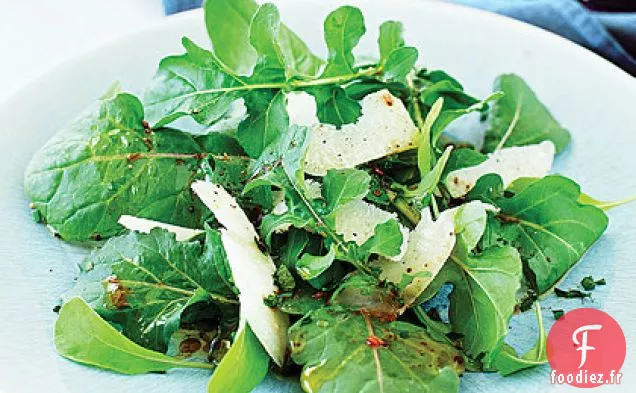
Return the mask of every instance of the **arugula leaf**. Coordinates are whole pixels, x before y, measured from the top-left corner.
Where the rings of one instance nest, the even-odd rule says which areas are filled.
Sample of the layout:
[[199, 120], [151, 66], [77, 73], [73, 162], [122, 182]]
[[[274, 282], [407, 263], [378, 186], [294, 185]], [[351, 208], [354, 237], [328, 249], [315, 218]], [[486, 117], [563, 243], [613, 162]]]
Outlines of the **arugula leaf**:
[[95, 312], [80, 298], [75, 297], [66, 302], [61, 308], [55, 326], [55, 347], [59, 354], [73, 361], [125, 374], [140, 374], [152, 372], [164, 372], [177, 367], [209, 369], [213, 368], [211, 364], [184, 361], [141, 347], [125, 337]]
[[[256, 51], [250, 42], [250, 24], [259, 7], [254, 0], [207, 0], [204, 5], [206, 26], [216, 56], [221, 63], [230, 70], [240, 75], [249, 75], [257, 59]], [[304, 75], [315, 75], [322, 64], [321, 60], [313, 54], [302, 40], [285, 25], [281, 25], [277, 34], [278, 46], [288, 68], [293, 74]]]
[[334, 261], [336, 254], [335, 247], [332, 245], [326, 255], [320, 256], [313, 255], [306, 253], [300, 258], [296, 264], [296, 270], [302, 279], [309, 280], [316, 278], [330, 267]]
[[403, 81], [406, 76], [413, 70], [418, 57], [418, 52], [416, 48], [412, 47], [402, 47], [393, 50], [389, 55], [384, 64], [384, 80], [388, 81], [390, 80]]
[[498, 147], [519, 146], [534, 144], [547, 140], [553, 141], [558, 154], [568, 145], [570, 138], [570, 133], [556, 121], [549, 111], [538, 99], [535, 94], [522, 78], [513, 74], [503, 74], [496, 79], [493, 91], [504, 91], [504, 96], [494, 104], [489, 115], [490, 123], [485, 135], [483, 151], [492, 152]]
[[375, 226], [373, 236], [371, 237], [361, 245], [359, 253], [366, 256], [366, 255], [375, 254], [386, 257], [396, 257], [401, 253], [404, 242], [404, 233], [402, 228], [398, 221], [394, 219], [390, 219]]
[[465, 93], [462, 85], [454, 78], [442, 70], [436, 70], [430, 71], [422, 68], [416, 75], [415, 83], [420, 89], [419, 95], [421, 103], [428, 109], [440, 98], [444, 98], [444, 110], [448, 110], [465, 109], [479, 102], [479, 100]]
[[[200, 302], [217, 302], [229, 304], [237, 303], [229, 269], [218, 231], [206, 227], [205, 247], [198, 242], [176, 242], [174, 234], [161, 229], [153, 229], [149, 234], [131, 233], [127, 235], [110, 239], [102, 248], [95, 251], [84, 261], [84, 268], [76, 289], [71, 293], [85, 296], [103, 316], [122, 325], [123, 334], [144, 347], [165, 351], [170, 337], [179, 327], [181, 315], [188, 306]], [[94, 298], [97, 286], [102, 289], [98, 299]]]
[[431, 131], [432, 141], [432, 145], [436, 145], [443, 131], [453, 122], [461, 117], [474, 112], [481, 112], [487, 109], [491, 102], [497, 102], [504, 94], [498, 91], [497, 91], [484, 99], [473, 104], [465, 108], [443, 110], [432, 127]]
[[470, 357], [477, 358], [484, 355], [483, 363], [489, 367], [494, 352], [503, 338], [508, 332], [508, 326], [517, 302], [517, 293], [521, 285], [522, 271], [521, 260], [516, 249], [512, 247], [491, 247], [478, 254], [472, 252], [484, 233], [487, 223], [487, 215], [485, 206], [461, 205], [454, 217], [455, 229], [457, 240], [449, 260], [423, 294], [421, 300], [431, 299], [445, 282], [453, 283], [454, 288], [450, 298], [449, 317], [452, 331], [462, 335], [462, 348]]
[[[462, 259], [455, 255], [451, 256], [452, 263], [447, 265], [445, 274], [439, 273], [442, 277], [446, 274], [451, 277], [447, 280], [455, 285], [451, 297], [451, 304], [449, 312], [451, 324], [454, 331], [463, 335], [463, 350], [472, 357], [476, 357], [483, 353], [489, 354], [496, 348], [499, 342], [508, 332], [508, 325], [516, 304], [516, 294], [519, 289], [522, 275], [520, 258], [518, 252], [512, 247], [495, 248], [487, 250], [477, 256], [467, 255]], [[489, 364], [489, 358], [485, 358], [484, 363]]]
[[208, 125], [218, 120], [227, 113], [232, 102], [243, 96], [245, 90], [239, 89], [247, 83], [236, 75], [223, 68], [217, 61], [213, 53], [198, 46], [189, 39], [184, 37], [182, 43], [186, 51], [183, 55], [170, 56], [161, 60], [156, 75], [144, 95], [144, 105], [147, 112], [147, 120], [156, 127], [160, 127], [186, 115], [192, 116], [199, 123]]
[[631, 197], [616, 201], [610, 201], [610, 202], [598, 200], [586, 194], [582, 193], [578, 200], [580, 204], [585, 204], [595, 206], [605, 211], [607, 211], [620, 206], [632, 203], [632, 202], [636, 201], [636, 196]]
[[[143, 108], [138, 99], [129, 94], [119, 94], [113, 98], [101, 100], [60, 131], [37, 152], [27, 168], [25, 176], [25, 191], [48, 225], [64, 239], [81, 241], [106, 238], [123, 232], [124, 228], [117, 222], [120, 216], [126, 214], [187, 227], [199, 227], [203, 213], [202, 205], [192, 197], [189, 186], [197, 174], [199, 164], [206, 158], [215, 162], [241, 162], [245, 158], [226, 155], [226, 143], [215, 149], [206, 137], [197, 137], [171, 129], [145, 130]], [[210, 150], [202, 150], [200, 139]]]
[[380, 65], [384, 65], [393, 51], [404, 46], [405, 42], [403, 36], [403, 25], [401, 22], [393, 21], [386, 21], [381, 24], [379, 28], [379, 34], [378, 43], [380, 55]]
[[237, 137], [242, 146], [251, 157], [257, 157], [262, 153], [266, 146], [272, 142], [282, 133], [286, 131], [289, 125], [289, 118], [286, 108], [286, 100], [285, 96], [281, 91], [265, 90], [261, 90], [252, 92], [244, 97], [249, 116], [240, 123], [237, 132]]
[[354, 73], [355, 60], [352, 51], [366, 31], [363, 15], [359, 9], [351, 6], [342, 6], [330, 13], [327, 17], [324, 23], [324, 38], [329, 52], [326, 66], [321, 76], [322, 77], [340, 76]]
[[314, 96], [317, 106], [317, 110], [316, 114], [320, 122], [334, 125], [340, 127], [345, 124], [353, 123], [360, 117], [362, 112], [360, 103], [349, 96], [345, 89], [336, 85], [334, 86], [319, 86], [306, 89], [306, 92]]
[[535, 285], [539, 295], [549, 291], [582, 257], [585, 253], [604, 232], [608, 224], [608, 218], [602, 210], [590, 205], [583, 205], [578, 202], [581, 194], [580, 188], [574, 181], [558, 175], [551, 175], [531, 183], [515, 195], [509, 198], [504, 197], [496, 200], [496, 205], [502, 209], [498, 217], [501, 222], [501, 236], [519, 249], [523, 260], [532, 271], [531, 282]]
[[252, 18], [250, 25], [249, 36], [250, 43], [257, 53], [257, 61], [253, 72], [250, 78], [262, 81], [285, 79], [285, 62], [280, 48], [278, 42], [278, 37], [280, 29], [280, 17], [277, 7], [270, 3], [267, 3], [260, 6]]
[[305, 367], [301, 375], [301, 383], [307, 391], [327, 391], [338, 393], [358, 391], [375, 392], [433, 392], [437, 391], [457, 392], [459, 387], [458, 374], [463, 371], [461, 355], [453, 348], [436, 342], [430, 338], [422, 328], [403, 322], [381, 322], [373, 319], [366, 314], [346, 313], [337, 308], [328, 307], [311, 312], [291, 327], [289, 333], [292, 346], [292, 360]]
[[232, 345], [219, 364], [216, 368], [208, 384], [208, 393], [225, 393], [229, 391], [239, 393], [249, 393], [266, 377], [269, 367], [269, 356], [248, 324], [246, 323], [238, 332]]
[[523, 355], [519, 356], [515, 350], [509, 344], [504, 344], [500, 350], [494, 358], [493, 366], [501, 375], [506, 376], [528, 368], [547, 363], [546, 344], [546, 334], [543, 325], [541, 310], [539, 304], [535, 302], [535, 311], [537, 319], [538, 334], [538, 338], [533, 348]]
[[367, 193], [369, 189], [371, 178], [369, 174], [363, 171], [355, 169], [347, 169], [335, 170], [333, 169], [328, 171], [323, 180], [322, 194], [327, 202], [327, 206], [328, 211], [333, 212], [339, 207], [353, 200], [358, 200], [363, 198]]

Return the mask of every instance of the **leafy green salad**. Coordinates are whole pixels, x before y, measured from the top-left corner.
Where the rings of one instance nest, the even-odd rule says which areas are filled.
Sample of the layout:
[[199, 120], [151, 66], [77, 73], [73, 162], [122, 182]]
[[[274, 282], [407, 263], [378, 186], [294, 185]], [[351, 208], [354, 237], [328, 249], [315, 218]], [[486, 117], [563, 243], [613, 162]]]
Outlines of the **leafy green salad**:
[[[604, 211], [624, 202], [604, 203], [584, 194], [573, 180], [549, 173], [555, 156], [568, 147], [570, 136], [520, 77], [509, 73], [496, 78], [492, 95], [481, 99], [467, 94], [460, 83], [444, 71], [421, 68], [417, 49], [404, 43], [402, 23], [387, 21], [380, 26], [376, 59], [356, 58], [353, 52], [366, 30], [362, 12], [347, 5], [330, 12], [323, 25], [327, 58], [316, 56], [300, 38], [281, 22], [276, 6], [245, 0], [208, 0], [204, 6], [211, 51], [183, 37], [184, 52], [161, 59], [156, 75], [141, 98], [114, 87], [46, 143], [32, 159], [24, 179], [34, 218], [62, 240], [95, 248], [80, 265], [75, 285], [63, 295], [54, 340], [59, 354], [76, 362], [124, 374], [167, 372], [175, 368], [199, 368], [211, 374], [208, 392], [251, 392], [270, 374], [297, 378], [305, 392], [457, 392], [464, 372], [497, 372], [508, 375], [546, 362], [545, 339], [538, 299], [548, 296], [604, 232], [609, 222]], [[517, 353], [509, 326], [512, 317], [533, 309], [537, 314], [537, 343], [526, 353]], [[449, 129], [482, 128], [483, 141], [475, 145], [458, 139]]]

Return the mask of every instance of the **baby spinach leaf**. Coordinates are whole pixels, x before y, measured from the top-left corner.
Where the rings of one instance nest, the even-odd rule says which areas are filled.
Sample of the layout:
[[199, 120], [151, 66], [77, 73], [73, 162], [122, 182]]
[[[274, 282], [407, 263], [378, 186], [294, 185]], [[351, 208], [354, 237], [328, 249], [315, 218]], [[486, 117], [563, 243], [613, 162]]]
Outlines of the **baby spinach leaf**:
[[250, 327], [246, 322], [244, 327], [238, 332], [235, 339], [230, 348], [221, 361], [215, 370], [208, 384], [208, 393], [224, 393], [228, 392], [245, 393], [249, 393], [266, 377], [269, 367], [269, 356]]
[[324, 38], [329, 52], [326, 66], [321, 77], [328, 77], [345, 75], [354, 73], [355, 60], [352, 51], [366, 31], [363, 15], [359, 9], [351, 6], [342, 6], [329, 14], [324, 23]]
[[253, 91], [245, 97], [245, 102], [248, 112], [248, 117], [239, 124], [237, 135], [239, 141], [247, 153], [252, 157], [257, 157], [262, 153], [266, 146], [272, 142], [283, 132], [287, 130], [289, 123], [289, 118], [286, 108], [286, 99], [282, 91], [268, 90]]
[[[80, 276], [79, 287], [72, 293], [84, 296], [84, 292], [99, 312], [109, 319], [115, 320], [122, 326], [124, 334], [140, 345], [165, 352], [169, 338], [179, 327], [181, 315], [186, 308], [197, 302], [237, 303], [230, 272], [218, 231], [207, 227], [204, 247], [198, 242], [176, 242], [174, 234], [156, 228], [148, 234], [134, 233], [111, 239], [101, 248], [92, 253], [86, 260], [83, 275], [90, 275], [90, 282]], [[98, 301], [95, 297], [95, 287], [102, 287], [102, 294]], [[89, 274], [97, 270], [101, 275]]]
[[580, 188], [574, 181], [558, 175], [551, 175], [529, 184], [514, 196], [496, 200], [497, 206], [501, 208], [500, 218], [502, 236], [513, 244], [520, 251], [522, 258], [532, 272], [532, 280], [539, 294], [549, 291], [582, 257], [585, 253], [604, 232], [608, 224], [608, 218], [602, 210], [590, 205], [583, 205], [578, 202], [581, 194]]
[[55, 348], [64, 357], [77, 362], [125, 374], [140, 374], [152, 372], [164, 372], [177, 367], [211, 369], [212, 365], [204, 363], [192, 362], [181, 360], [141, 347], [125, 337], [111, 325], [105, 321], [80, 298], [75, 297], [66, 302], [62, 307], [55, 325]]
[[37, 152], [27, 168], [25, 176], [25, 191], [47, 223], [64, 239], [81, 241], [105, 238], [119, 234], [124, 230], [117, 222], [121, 215], [126, 214], [187, 227], [198, 227], [205, 210], [193, 196], [188, 186], [197, 175], [198, 167], [203, 158], [236, 162], [244, 159], [226, 155], [227, 142], [213, 150], [208, 137], [201, 137], [211, 150], [203, 151], [197, 137], [172, 129], [145, 129], [143, 108], [137, 98], [129, 94], [120, 94], [112, 98], [101, 100], [60, 131]]
[[292, 345], [292, 360], [305, 367], [301, 375], [301, 383], [308, 391], [341, 393], [362, 391], [369, 392], [457, 392], [459, 387], [458, 374], [463, 371], [461, 355], [452, 347], [435, 342], [426, 333], [423, 328], [404, 322], [383, 322], [373, 319], [366, 314], [346, 313], [335, 307], [329, 307], [316, 310], [308, 314], [290, 328], [289, 334]]
[[333, 169], [328, 171], [323, 181], [322, 194], [327, 202], [327, 210], [333, 211], [350, 201], [364, 198], [369, 189], [371, 178], [369, 174], [363, 171], [355, 169], [345, 169], [337, 170]]
[[[536, 144], [546, 140], [552, 141], [556, 148], [557, 153], [562, 151], [568, 145], [570, 138], [570, 133], [557, 122], [546, 107], [540, 102], [535, 94], [522, 78], [513, 74], [503, 74], [496, 79], [494, 86], [494, 91], [503, 91], [504, 96], [494, 104], [489, 115], [490, 123], [486, 132], [483, 150], [487, 152], [493, 152], [499, 145], [503, 147]], [[506, 134], [510, 135], [500, 144]]]
[[380, 24], [378, 43], [380, 55], [380, 64], [384, 65], [388, 59], [390, 54], [396, 49], [403, 47], [405, 44], [403, 36], [403, 25], [401, 22], [393, 21], [387, 21]]
[[523, 355], [519, 356], [515, 350], [509, 344], [504, 344], [493, 360], [493, 366], [501, 375], [506, 376], [510, 375], [519, 371], [539, 365], [547, 363], [546, 344], [546, 334], [543, 325], [541, 310], [538, 303], [535, 303], [535, 311], [537, 319], [538, 335], [537, 342], [528, 352]]
[[233, 101], [241, 97], [246, 90], [240, 88], [247, 83], [243, 79], [223, 68], [217, 61], [213, 53], [198, 46], [187, 38], [183, 38], [182, 43], [186, 50], [186, 54], [166, 57], [160, 62], [156, 75], [144, 95], [144, 104], [147, 114], [147, 120], [156, 127], [167, 124], [183, 116], [191, 116], [198, 122], [202, 124], [211, 124], [225, 115]]

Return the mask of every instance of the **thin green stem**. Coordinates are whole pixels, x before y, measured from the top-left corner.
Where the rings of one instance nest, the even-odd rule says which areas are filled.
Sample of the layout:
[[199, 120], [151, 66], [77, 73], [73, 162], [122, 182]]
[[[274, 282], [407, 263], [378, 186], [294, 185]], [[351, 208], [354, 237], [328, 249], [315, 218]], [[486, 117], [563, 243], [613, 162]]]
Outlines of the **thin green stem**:
[[229, 87], [225, 87], [196, 91], [186, 94], [180, 97], [189, 97], [209, 94], [224, 93], [228, 93], [238, 91], [246, 91], [268, 89], [296, 90], [311, 87], [336, 84], [344, 84], [362, 77], [376, 75], [381, 69], [373, 67], [356, 73], [330, 77], [307, 80], [294, 80], [281, 82], [277, 82], [254, 84], [245, 84]]
[[405, 199], [401, 197], [396, 193], [390, 190], [387, 190], [387, 195], [390, 201], [397, 210], [414, 226], [418, 224], [421, 219], [421, 214], [417, 211], [412, 208]]

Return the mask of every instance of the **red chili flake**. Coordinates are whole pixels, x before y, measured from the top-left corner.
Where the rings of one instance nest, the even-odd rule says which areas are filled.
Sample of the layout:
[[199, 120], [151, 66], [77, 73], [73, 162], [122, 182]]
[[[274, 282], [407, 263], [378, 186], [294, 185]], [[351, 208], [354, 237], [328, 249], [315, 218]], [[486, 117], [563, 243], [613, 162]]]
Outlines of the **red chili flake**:
[[314, 293], [313, 292], [312, 297], [314, 299], [319, 300], [323, 298], [325, 294], [323, 291], [318, 291]]
[[374, 196], [379, 197], [382, 195], [382, 191], [379, 189], [374, 189], [376, 190], [372, 190], [374, 191], [372, 192]]
[[374, 335], [371, 335], [367, 338], [366, 343], [367, 345], [374, 349], [376, 348], [388, 346], [387, 342], [386, 342], [380, 338]]
[[372, 167], [371, 170], [374, 174], [376, 174], [380, 176], [384, 176], [385, 175], [384, 171], [377, 167]]
[[145, 129], [149, 129], [150, 127], [149, 123], [145, 120], [144, 119], [141, 123], [142, 127]]

